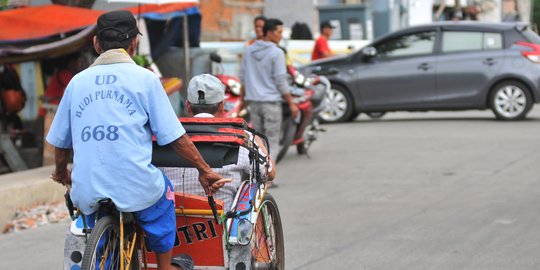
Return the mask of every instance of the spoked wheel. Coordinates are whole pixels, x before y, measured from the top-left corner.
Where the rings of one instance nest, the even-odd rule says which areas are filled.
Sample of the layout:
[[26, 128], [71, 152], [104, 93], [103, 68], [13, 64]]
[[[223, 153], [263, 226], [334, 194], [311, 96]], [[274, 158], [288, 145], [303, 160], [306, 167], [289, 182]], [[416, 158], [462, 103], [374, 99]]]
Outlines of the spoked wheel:
[[270, 194], [265, 194], [260, 209], [251, 243], [252, 249], [252, 269], [257, 270], [269, 269], [272, 270], [280, 270], [284, 269], [284, 254], [283, 231], [279, 211], [276, 202]]
[[82, 270], [91, 270], [120, 269], [120, 238], [119, 223], [110, 216], [105, 216], [100, 219], [92, 230], [83, 256], [81, 267]]
[[[120, 269], [120, 229], [118, 221], [111, 216], [104, 216], [98, 220], [95, 227], [93, 228], [85, 249], [81, 265], [81, 270], [115, 270]], [[130, 270], [136, 270], [140, 269], [138, 257], [138, 252], [134, 251], [132, 255]]]

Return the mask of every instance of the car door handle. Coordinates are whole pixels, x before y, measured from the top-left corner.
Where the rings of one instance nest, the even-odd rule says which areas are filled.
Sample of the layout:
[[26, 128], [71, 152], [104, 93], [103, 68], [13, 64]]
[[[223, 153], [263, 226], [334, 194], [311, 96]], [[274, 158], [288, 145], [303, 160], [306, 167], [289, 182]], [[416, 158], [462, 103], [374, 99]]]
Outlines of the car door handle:
[[427, 63], [423, 63], [421, 64], [420, 64], [416, 67], [419, 69], [421, 69], [425, 71], [431, 68], [431, 65]]
[[492, 58], [488, 58], [484, 60], [483, 63], [484, 64], [490, 66], [491, 66], [497, 63], [497, 61], [496, 61]]

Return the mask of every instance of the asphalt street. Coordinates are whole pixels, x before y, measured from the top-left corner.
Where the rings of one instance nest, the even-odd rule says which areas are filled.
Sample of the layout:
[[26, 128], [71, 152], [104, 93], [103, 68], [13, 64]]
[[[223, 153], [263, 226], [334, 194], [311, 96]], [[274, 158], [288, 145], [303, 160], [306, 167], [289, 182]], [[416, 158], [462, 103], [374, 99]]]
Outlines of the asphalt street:
[[[480, 269], [493, 270], [500, 269], [527, 270], [540, 268], [540, 151], [540, 106], [536, 106], [525, 121], [513, 122], [496, 121], [490, 111], [407, 113], [389, 113], [379, 120], [372, 120], [362, 115], [353, 123], [324, 125], [327, 130], [313, 146], [309, 157], [296, 155], [294, 147], [278, 166], [278, 187], [270, 190], [279, 205], [285, 233], [286, 269], [421, 269], [431, 270]], [[67, 224], [56, 224], [32, 230], [0, 236], [0, 259], [3, 269], [61, 269], [63, 236]]]

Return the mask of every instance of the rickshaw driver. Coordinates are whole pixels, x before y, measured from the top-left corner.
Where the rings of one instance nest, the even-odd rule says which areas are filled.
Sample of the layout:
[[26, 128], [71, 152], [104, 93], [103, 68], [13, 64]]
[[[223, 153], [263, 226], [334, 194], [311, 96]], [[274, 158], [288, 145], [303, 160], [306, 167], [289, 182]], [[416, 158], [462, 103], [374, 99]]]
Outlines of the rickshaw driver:
[[[133, 213], [139, 224], [146, 232], [148, 246], [157, 254], [158, 270], [192, 269], [194, 263], [189, 256], [181, 255], [171, 258], [176, 234], [176, 220], [173, 189], [169, 180], [151, 163], [153, 134], [160, 145], [170, 144], [177, 153], [197, 168], [199, 175], [198, 179], [207, 194], [211, 195], [219, 190], [227, 180], [222, 180], [220, 175], [212, 171], [188, 137], [177, 118], [158, 78], [154, 73], [136, 65], [131, 58], [137, 46], [139, 32], [136, 21], [129, 11], [112, 11], [98, 17], [94, 47], [100, 55], [90, 67], [76, 75], [70, 82], [61, 101], [46, 140], [55, 147], [55, 169], [50, 177], [55, 181], [68, 186], [74, 205], [87, 215], [97, 211], [97, 200], [110, 197], [120, 211]], [[72, 148], [74, 153], [72, 173], [67, 169], [67, 162]]]
[[[193, 77], [190, 81], [188, 87], [188, 97], [186, 103], [189, 114], [195, 117], [221, 117], [224, 112], [225, 86], [217, 77], [209, 74], [202, 74]], [[213, 170], [224, 177], [232, 180], [232, 182], [226, 184], [215, 194], [214, 198], [224, 201], [225, 205], [224, 209], [230, 210], [235, 196], [242, 182], [242, 175], [249, 175], [251, 167], [249, 156], [249, 151], [243, 147], [239, 147], [238, 159], [236, 164], [226, 165], [222, 168], [213, 168]], [[196, 170], [191, 168], [162, 167], [163, 172], [171, 180], [176, 191], [195, 195], [204, 196], [204, 191], [197, 183], [197, 178], [198, 174]], [[255, 136], [255, 142], [261, 151], [263, 155], [267, 156], [270, 163], [270, 167], [268, 173], [269, 180], [273, 180], [276, 173], [275, 167], [261, 138]], [[265, 168], [261, 168], [261, 171], [265, 171]], [[254, 136], [250, 133], [249, 136]], [[266, 164], [261, 165], [265, 167]]]

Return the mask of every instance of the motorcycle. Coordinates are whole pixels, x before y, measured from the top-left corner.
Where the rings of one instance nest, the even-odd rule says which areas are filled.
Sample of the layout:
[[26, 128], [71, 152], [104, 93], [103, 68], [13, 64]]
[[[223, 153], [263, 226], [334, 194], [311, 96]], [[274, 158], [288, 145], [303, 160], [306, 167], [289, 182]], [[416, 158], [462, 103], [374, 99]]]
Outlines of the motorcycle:
[[[299, 113], [297, 117], [293, 119], [290, 111], [287, 105], [283, 102], [283, 119], [280, 134], [280, 141], [278, 153], [276, 160], [278, 163], [285, 155], [290, 145], [296, 145], [298, 154], [303, 154], [308, 155], [308, 151], [313, 142], [317, 140], [319, 132], [325, 131], [320, 125], [317, 115], [327, 107], [327, 96], [330, 91], [330, 82], [325, 76], [317, 75], [304, 76], [303, 74], [296, 70], [292, 64], [287, 64], [287, 71], [291, 88], [291, 94], [299, 109]], [[249, 118], [248, 112], [244, 109], [240, 110], [240, 92], [241, 84], [237, 77], [222, 74], [223, 68], [218, 64], [218, 71], [215, 75], [226, 87], [224, 109], [225, 113], [224, 117], [236, 117]], [[211, 61], [217, 63], [221, 63], [222, 59], [217, 53], [212, 53], [210, 56]]]
[[304, 154], [309, 157], [308, 151], [313, 142], [317, 140], [319, 132], [325, 131], [320, 125], [317, 115], [328, 106], [326, 97], [330, 90], [330, 82], [325, 76], [315, 75], [306, 76], [296, 70], [293, 65], [288, 65], [287, 68], [293, 99], [299, 109], [299, 113], [294, 120], [288, 107], [285, 103], [282, 110], [284, 114], [280, 136], [280, 146], [276, 161], [280, 161], [286, 154], [290, 145], [296, 145], [298, 154]]

